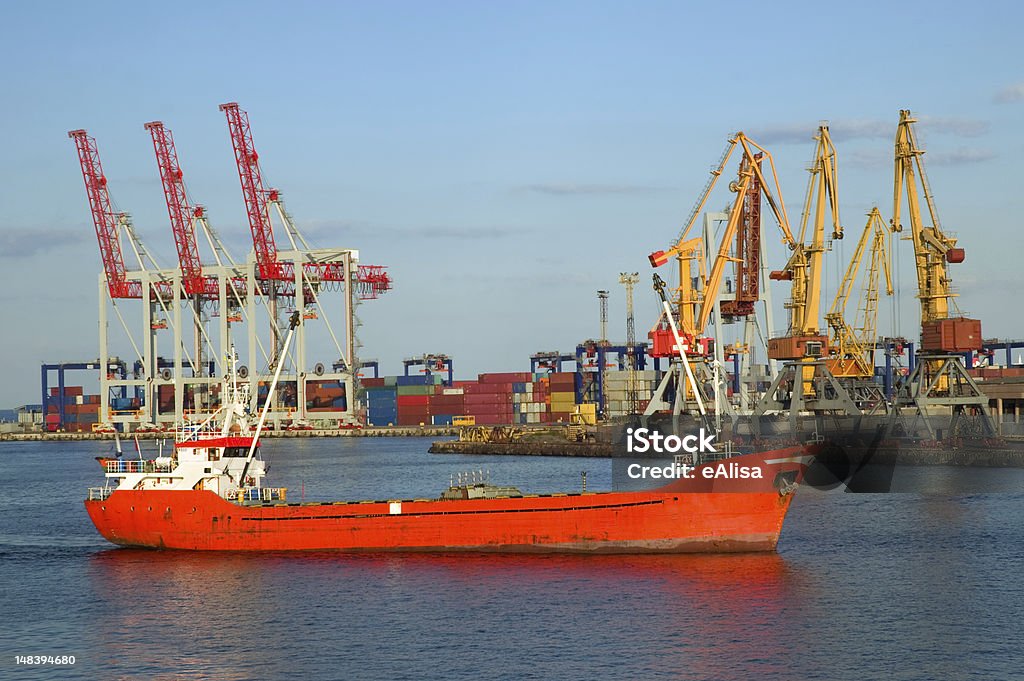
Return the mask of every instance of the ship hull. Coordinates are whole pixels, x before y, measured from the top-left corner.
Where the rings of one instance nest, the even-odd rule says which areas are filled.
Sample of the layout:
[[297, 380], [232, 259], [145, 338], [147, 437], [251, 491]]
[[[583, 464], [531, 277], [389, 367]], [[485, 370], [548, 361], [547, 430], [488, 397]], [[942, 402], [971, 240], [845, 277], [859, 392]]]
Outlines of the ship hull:
[[792, 484], [800, 479], [807, 461], [805, 447], [794, 448], [730, 459], [738, 465], [761, 467], [761, 479], [710, 479], [702, 477], [698, 467], [695, 479], [678, 480], [652, 491], [544, 495], [486, 499], [424, 500], [247, 505], [234, 504], [209, 491], [118, 490], [102, 501], [85, 501], [87, 512], [101, 534], [111, 542], [122, 546], [198, 550], [259, 551], [308, 550], [647, 553], [774, 551], [792, 498]]

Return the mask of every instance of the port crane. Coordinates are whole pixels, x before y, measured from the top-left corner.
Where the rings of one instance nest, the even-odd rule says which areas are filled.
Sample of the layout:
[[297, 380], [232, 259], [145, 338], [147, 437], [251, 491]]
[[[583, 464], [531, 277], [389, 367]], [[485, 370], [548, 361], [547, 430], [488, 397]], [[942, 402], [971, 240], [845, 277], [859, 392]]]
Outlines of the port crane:
[[[160, 269], [138, 237], [128, 213], [114, 209], [95, 139], [83, 128], [67, 132], [75, 145], [99, 247], [103, 269], [99, 284], [100, 359], [108, 358], [107, 314], [109, 309], [113, 309], [138, 359], [137, 370], [133, 376], [114, 381], [111, 373], [101, 371], [101, 422], [107, 426], [114, 419], [110, 407], [111, 392], [124, 399], [130, 389], [141, 402], [136, 418], [147, 424], [154, 425], [154, 381], [158, 373], [157, 344], [157, 331], [167, 328], [166, 315], [178, 292], [167, 272]], [[117, 305], [119, 300], [141, 300], [143, 313], [141, 334], [132, 331]], [[125, 262], [121, 239], [122, 230], [127, 237], [138, 264], [136, 269], [128, 269]]]
[[[802, 424], [800, 413], [814, 412], [818, 432], [822, 429], [821, 416], [826, 413], [845, 413], [859, 418], [861, 412], [848, 392], [829, 370], [825, 358], [828, 353], [828, 337], [820, 322], [820, 312], [825, 252], [831, 249], [832, 241], [844, 238], [839, 214], [837, 156], [827, 125], [821, 124], [814, 137], [816, 142], [801, 219], [798, 239], [793, 243], [790, 257], [782, 269], [771, 273], [770, 279], [791, 282], [790, 296], [784, 307], [790, 312], [787, 334], [768, 339], [768, 358], [786, 363], [752, 411], [751, 425], [755, 434], [760, 433], [760, 418], [770, 412], [788, 413], [791, 432], [799, 432]], [[831, 232], [826, 239], [826, 222], [831, 222]]]
[[[219, 109], [225, 114], [254, 248], [254, 274], [266, 294], [266, 306], [271, 334], [271, 351], [266, 360], [271, 369], [284, 360], [280, 352], [285, 301], [306, 315], [308, 306], [315, 306], [339, 353], [336, 372], [321, 375], [325, 379], [337, 379], [345, 383], [347, 394], [355, 395], [358, 381], [358, 368], [356, 330], [359, 323], [354, 310], [359, 301], [376, 298], [393, 286], [390, 277], [384, 267], [358, 264], [358, 251], [350, 249], [312, 249], [286, 210], [279, 189], [265, 187], [259, 156], [256, 152], [248, 116], [235, 101], [220, 105]], [[343, 348], [331, 325], [328, 312], [320, 302], [321, 291], [344, 290], [346, 302], [344, 311], [345, 343]], [[295, 355], [296, 374], [285, 375], [285, 383], [296, 382], [296, 401], [305, 401], [306, 349], [307, 324], [302, 324], [296, 329]], [[290, 250], [278, 249], [271, 219], [272, 208], [285, 228]], [[248, 298], [250, 325], [255, 317], [255, 290], [250, 290]], [[355, 424], [354, 400], [350, 400], [347, 414], [341, 420]], [[255, 357], [255, 334], [250, 332], [250, 356]]]
[[[892, 227], [895, 232], [903, 232], [902, 215], [904, 195], [910, 228], [908, 238], [913, 244], [921, 317], [921, 345], [914, 368], [896, 395], [898, 408], [911, 407], [916, 416], [908, 431], [915, 432], [917, 423], [922, 421], [930, 438], [940, 440], [964, 435], [993, 436], [996, 431], [988, 409], [988, 399], [963, 366], [963, 353], [982, 349], [983, 343], [980, 320], [965, 317], [957, 308], [948, 265], [963, 263], [965, 250], [957, 245], [957, 240], [943, 231], [925, 170], [923, 158], [925, 152], [918, 143], [914, 125], [917, 121], [908, 110], [901, 110], [895, 138], [893, 212]], [[949, 411], [950, 419], [944, 428], [936, 428], [932, 418], [936, 408]], [[921, 207], [922, 193], [930, 222], [926, 224]]]
[[[668, 249], [654, 252], [648, 257], [653, 268], [658, 268], [674, 258], [679, 262], [679, 285], [675, 293], [675, 309], [662, 315], [649, 334], [652, 344], [651, 356], [670, 358], [670, 366], [643, 416], [649, 416], [660, 410], [671, 409], [674, 416], [684, 412], [691, 397], [698, 407], [708, 400], [703, 386], [710, 382], [714, 387], [716, 412], [732, 410], [727, 401], [719, 398], [721, 360], [712, 358], [720, 350], [704, 331], [719, 305], [726, 265], [740, 262], [737, 278], [737, 297], [732, 301], [724, 301], [721, 314], [734, 318], [751, 314], [758, 295], [758, 279], [761, 260], [760, 233], [761, 195], [766, 199], [783, 236], [783, 241], [791, 249], [796, 247], [771, 154], [741, 131], [730, 138], [722, 155], [674, 242]], [[711, 251], [710, 227], [706, 224], [704, 237], [690, 237], [690, 232], [736, 149], [741, 149], [737, 177], [728, 187], [736, 196], [728, 213], [720, 216], [725, 223], [717, 250]], [[684, 354], [699, 360], [693, 363], [694, 370], [684, 374], [679, 368], [687, 364]], [[765, 159], [771, 171], [771, 183], [762, 169]], [[670, 405], [666, 399], [673, 386], [676, 397]], [[671, 327], [677, 325], [677, 335]], [[680, 339], [684, 347], [677, 346]]]

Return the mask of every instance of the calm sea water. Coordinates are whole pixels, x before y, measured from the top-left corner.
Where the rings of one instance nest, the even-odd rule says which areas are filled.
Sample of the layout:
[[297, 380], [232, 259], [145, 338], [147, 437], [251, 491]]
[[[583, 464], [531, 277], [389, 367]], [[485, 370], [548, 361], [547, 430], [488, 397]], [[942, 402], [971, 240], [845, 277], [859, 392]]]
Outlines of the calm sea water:
[[[109, 450], [105, 443], [0, 443], [0, 679], [739, 679], [1024, 679], [1024, 470], [932, 468], [898, 470], [902, 494], [860, 495], [800, 489], [776, 554], [723, 556], [534, 556], [490, 555], [197, 554], [115, 549], [97, 535], [80, 504], [87, 487], [100, 484], [101, 472], [93, 457]], [[417, 439], [329, 439], [267, 442], [272, 483], [290, 487], [289, 499], [378, 498], [436, 495], [459, 470], [489, 470], [492, 481], [514, 483], [531, 492], [578, 489], [582, 469], [592, 490], [611, 486], [611, 465], [605, 460], [428, 455], [428, 441]], [[15, 655], [75, 655], [74, 666], [18, 666]]]

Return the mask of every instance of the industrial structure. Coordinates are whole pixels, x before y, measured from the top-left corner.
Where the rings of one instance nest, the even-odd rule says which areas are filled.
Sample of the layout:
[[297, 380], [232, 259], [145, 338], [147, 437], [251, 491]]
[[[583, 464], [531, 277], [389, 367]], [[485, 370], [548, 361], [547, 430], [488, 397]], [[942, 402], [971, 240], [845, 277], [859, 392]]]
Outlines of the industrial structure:
[[[223, 106], [254, 248], [244, 261], [233, 259], [210, 224], [206, 209], [187, 193], [172, 134], [159, 120], [144, 125], [151, 136], [178, 258], [177, 268], [160, 268], [135, 233], [130, 216], [113, 208], [95, 142], [84, 130], [73, 131], [104, 267], [100, 280], [100, 357], [108, 358], [100, 375], [103, 423], [151, 429], [205, 415], [219, 404], [226, 361], [237, 346], [254, 405], [261, 403], [270, 374], [283, 363], [279, 403], [271, 405], [271, 418], [278, 426], [314, 421], [353, 425], [367, 422], [359, 403], [367, 404], [373, 425], [449, 424], [478, 417], [482, 423], [534, 424], [567, 420], [575, 407], [588, 405], [599, 418], [691, 416], [719, 431], [725, 425], [761, 438], [763, 422], [784, 422], [791, 434], [823, 431], [825, 417], [859, 426], [864, 417], [879, 417], [892, 432], [927, 440], [997, 435], [1005, 398], [1018, 414], [1012, 387], [996, 405], [1000, 420], [992, 421], [989, 398], [975, 378], [994, 376], [996, 352], [1004, 354], [1008, 375], [1017, 376], [1013, 354], [1024, 342], [983, 340], [980, 322], [958, 311], [948, 267], [964, 261], [964, 249], [940, 227], [910, 112], [901, 110], [895, 138], [893, 219], [873, 207], [850, 259], [838, 266], [843, 275], [830, 306], [823, 315], [824, 273], [833, 241], [844, 237], [839, 212], [838, 156], [827, 125], [818, 126], [799, 229], [791, 229], [772, 154], [742, 132], [733, 135], [673, 242], [648, 256], [654, 269], [675, 261], [672, 284], [653, 274], [661, 313], [643, 341], [636, 338], [633, 294], [639, 274], [622, 272], [618, 280], [626, 294], [626, 342], [611, 342], [608, 336], [608, 289], [599, 289], [599, 338], [580, 341], [572, 352], [548, 351], [531, 354], [529, 374], [480, 374], [480, 381], [457, 381], [449, 354], [424, 354], [403, 359], [403, 377], [379, 377], [379, 362], [358, 359], [356, 305], [391, 288], [385, 269], [359, 264], [358, 250], [347, 248], [311, 249], [285, 208], [280, 190], [265, 187], [247, 116], [234, 102]], [[878, 334], [880, 297], [894, 295], [893, 233], [912, 241], [921, 313], [921, 340]], [[74, 399], [90, 404], [90, 396], [66, 395], [64, 371], [100, 367], [97, 361], [43, 365], [43, 407], [62, 424]], [[789, 255], [777, 270], [769, 268], [761, 223], [770, 212]], [[771, 281], [786, 284], [786, 331], [773, 334]], [[733, 156], [738, 162], [728, 188], [733, 197], [724, 211], [706, 210]], [[110, 356], [109, 324], [116, 318], [133, 351], [128, 360]], [[338, 357], [325, 363], [309, 356], [309, 335], [331, 340]], [[280, 348], [285, 317], [300, 312], [293, 352], [284, 357]], [[361, 371], [368, 369], [367, 396], [359, 388]], [[121, 237], [127, 238], [133, 262], [126, 264]]]
[[[110, 312], [122, 328], [135, 358], [130, 372], [100, 371], [101, 423], [133, 429], [156, 429], [183, 422], [186, 417], [202, 419], [219, 406], [228, 364], [238, 351], [245, 359], [240, 371], [249, 383], [254, 407], [262, 398], [274, 369], [282, 362], [290, 367], [282, 373], [279, 404], [272, 405], [271, 423], [300, 422], [310, 417], [307, 399], [322, 386], [339, 386], [346, 396], [356, 395], [359, 368], [356, 307], [361, 300], [377, 297], [392, 286], [385, 268], [360, 264], [358, 251], [351, 248], [312, 249], [285, 210], [280, 190], [265, 187], [247, 115], [235, 102], [220, 106], [225, 114], [254, 247], [244, 262], [233, 259], [210, 224], [205, 208], [190, 199], [171, 132], [159, 121], [148, 123], [179, 261], [177, 268], [161, 268], [138, 239], [128, 213], [114, 210], [95, 140], [84, 129], [69, 132], [76, 146], [103, 264], [99, 280], [100, 357], [110, 357]], [[308, 336], [313, 333], [328, 336], [339, 357], [327, 366], [309, 356]], [[360, 421], [354, 398], [331, 410], [316, 412], [317, 419], [355, 425]], [[290, 311], [299, 311], [304, 322], [298, 326], [293, 352], [287, 358], [280, 354], [285, 319]], [[278, 248], [271, 215], [276, 215], [288, 241], [288, 248]], [[134, 268], [127, 267], [122, 250], [122, 233], [126, 236], [137, 261]], [[202, 262], [197, 232], [202, 234], [213, 262]]]

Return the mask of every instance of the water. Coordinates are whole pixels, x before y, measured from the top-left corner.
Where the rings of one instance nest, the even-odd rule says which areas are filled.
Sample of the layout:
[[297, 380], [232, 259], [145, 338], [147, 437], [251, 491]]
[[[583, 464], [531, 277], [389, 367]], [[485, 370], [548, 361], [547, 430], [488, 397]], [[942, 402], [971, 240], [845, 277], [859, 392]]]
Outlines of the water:
[[[3, 592], [0, 634], [0, 679], [604, 679], [1022, 679], [1024, 470], [923, 468], [897, 471], [904, 494], [856, 495], [801, 488], [787, 520], [778, 554], [721, 556], [536, 556], [490, 555], [198, 554], [114, 549], [95, 533], [80, 503], [87, 487], [99, 484], [101, 471], [92, 456], [109, 451], [105, 443], [0, 443], [0, 582]], [[424, 439], [347, 439], [267, 441], [272, 483], [290, 487], [289, 498], [380, 498], [437, 495], [456, 471], [489, 469], [492, 481], [514, 483], [533, 493], [578, 488], [582, 469], [592, 490], [611, 486], [609, 461], [547, 458], [457, 457], [427, 454]], [[74, 666], [17, 666], [14, 655], [75, 655]]]

